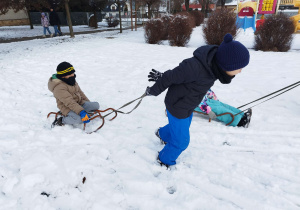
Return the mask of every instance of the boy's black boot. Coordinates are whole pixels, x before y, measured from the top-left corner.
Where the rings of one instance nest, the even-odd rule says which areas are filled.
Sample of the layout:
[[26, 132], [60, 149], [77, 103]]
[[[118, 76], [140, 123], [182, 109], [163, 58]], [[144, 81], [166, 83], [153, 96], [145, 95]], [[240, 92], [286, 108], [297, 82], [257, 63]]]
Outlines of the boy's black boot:
[[250, 108], [246, 111], [248, 112], [245, 112], [242, 118], [238, 124], [237, 126], [239, 127], [243, 127], [248, 128], [248, 126], [249, 126], [252, 114], [252, 109]]
[[166, 164], [163, 163], [159, 158], [159, 154], [158, 152], [157, 161], [160, 165], [161, 166], [165, 166], [167, 170], [171, 169], [169, 168], [170, 166]]
[[155, 131], [155, 135], [160, 139], [161, 144], [162, 144], [166, 145], [167, 143], [161, 139], [160, 135], [159, 134], [159, 129], [161, 128], [159, 128]]
[[54, 122], [52, 124], [52, 128], [56, 126], [64, 126], [64, 124], [62, 122], [63, 117], [58, 117], [60, 118], [56, 118]]

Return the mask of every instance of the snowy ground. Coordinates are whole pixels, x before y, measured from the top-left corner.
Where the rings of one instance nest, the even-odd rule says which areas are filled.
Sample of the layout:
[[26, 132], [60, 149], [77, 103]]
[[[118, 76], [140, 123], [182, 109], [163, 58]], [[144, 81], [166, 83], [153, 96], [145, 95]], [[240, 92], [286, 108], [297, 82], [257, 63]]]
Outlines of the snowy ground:
[[[40, 25], [34, 25], [34, 29], [30, 29], [30, 25], [27, 25], [23, 26], [4, 26], [0, 27], [0, 40], [3, 39], [7, 39], [18, 38], [27, 37], [42, 36], [43, 34], [43, 27]], [[90, 31], [94, 31], [95, 29], [86, 25], [81, 25], [77, 26], [73, 26], [73, 31], [76, 32]], [[99, 30], [112, 29], [108, 27], [106, 21], [104, 21], [98, 23], [98, 29], [95, 30]], [[131, 26], [130, 19], [124, 19], [122, 23], [122, 28]], [[69, 27], [67, 26], [61, 26], [61, 29], [62, 33], [69, 33]], [[49, 28], [52, 34], [53, 32], [54, 34], [54, 30], [52, 26], [51, 25]], [[118, 25], [116, 28], [120, 28]], [[48, 33], [47, 31], [47, 35], [49, 35]]]
[[[0, 105], [1, 109], [0, 128], [0, 209], [44, 210], [67, 209], [77, 210], [122, 209], [130, 210], [147, 209], [227, 209], [292, 210], [300, 209], [300, 99], [300, 87], [295, 89], [254, 108], [252, 120], [248, 129], [227, 126], [215, 120], [209, 124], [207, 118], [195, 114], [190, 128], [191, 140], [188, 149], [179, 157], [175, 170], [168, 171], [157, 165], [155, 159], [162, 146], [154, 134], [155, 129], [166, 124], [167, 120], [164, 114], [164, 93], [157, 97], [146, 97], [139, 107], [131, 115], [120, 115], [113, 121], [108, 121], [99, 132], [89, 135], [84, 133], [81, 129], [69, 126], [50, 128], [53, 117], [46, 119], [48, 112], [57, 110], [55, 100], [47, 88], [48, 78], [54, 73], [59, 62], [68, 61], [74, 65], [80, 86], [91, 100], [99, 101], [102, 110], [109, 107], [117, 108], [129, 101], [141, 96], [150, 84], [147, 80], [147, 75], [151, 68], [163, 71], [174, 67], [185, 58], [191, 57], [194, 50], [204, 43], [199, 26], [194, 31], [188, 47], [170, 47], [165, 43], [161, 45], [149, 45], [144, 43], [143, 31], [108, 32], [86, 35], [79, 35], [74, 39], [63, 37], [28, 41], [0, 45]], [[251, 60], [250, 65], [227, 86], [216, 82], [213, 89], [222, 101], [237, 107], [300, 80], [300, 73], [300, 35], [296, 34], [292, 49], [286, 53], [264, 52], [250, 50]], [[238, 39], [249, 48], [253, 45], [253, 34], [250, 30], [240, 33]], [[82, 183], [84, 176], [86, 181]]]

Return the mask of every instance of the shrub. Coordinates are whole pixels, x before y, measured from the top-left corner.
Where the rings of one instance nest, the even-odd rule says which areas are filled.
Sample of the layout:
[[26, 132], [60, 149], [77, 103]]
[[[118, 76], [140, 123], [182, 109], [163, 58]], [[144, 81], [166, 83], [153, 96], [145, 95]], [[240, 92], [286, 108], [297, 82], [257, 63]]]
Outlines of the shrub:
[[195, 17], [190, 10], [190, 12], [184, 11], [182, 11], [175, 14], [178, 15], [187, 16], [192, 28], [194, 28], [196, 26], [196, 22]]
[[170, 23], [169, 30], [169, 37], [168, 35], [169, 42], [171, 46], [185, 46], [188, 42], [190, 39], [191, 34], [193, 30], [193, 29], [187, 16], [177, 15], [176, 14]]
[[228, 33], [230, 33], [234, 38], [237, 34], [236, 15], [232, 10], [228, 10], [224, 8], [225, 9], [218, 10], [213, 12], [208, 19], [204, 24], [203, 28], [204, 38], [207, 44], [215, 45], [219, 45], [222, 43], [224, 36]]
[[144, 34], [146, 42], [150, 44], [156, 44], [161, 42], [164, 31], [164, 27], [163, 23], [161, 19], [151, 19], [147, 22], [146, 23], [144, 28], [145, 30], [145, 34]]
[[118, 19], [111, 17], [107, 17], [106, 20], [109, 28], [110, 27], [115, 27], [119, 25], [119, 19]]
[[204, 19], [204, 15], [201, 11], [193, 10], [195, 11], [191, 11], [191, 13], [194, 17], [195, 21], [195, 25], [198, 26], [199, 26], [203, 23]]
[[285, 52], [289, 50], [290, 49], [293, 38], [293, 33], [295, 29], [293, 22], [288, 16], [282, 13], [278, 14], [280, 15], [272, 16], [268, 16], [262, 26], [261, 25], [255, 33], [255, 47], [254, 45], [255, 50], [270, 51], [274, 51]]
[[174, 15], [165, 15], [161, 17], [161, 18], [163, 25], [163, 30], [164, 28], [163, 34], [161, 39], [163, 40], [167, 40], [168, 38], [168, 34], [170, 22], [172, 20], [173, 16]]

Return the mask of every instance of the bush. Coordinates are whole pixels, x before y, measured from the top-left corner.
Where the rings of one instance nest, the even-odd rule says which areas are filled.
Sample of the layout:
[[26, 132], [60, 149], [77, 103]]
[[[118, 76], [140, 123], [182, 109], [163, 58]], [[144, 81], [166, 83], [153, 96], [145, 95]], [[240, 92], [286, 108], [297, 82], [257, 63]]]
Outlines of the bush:
[[147, 22], [146, 23], [144, 28], [145, 30], [145, 34], [144, 34], [146, 42], [150, 44], [156, 44], [161, 42], [164, 31], [164, 27], [163, 23], [161, 19], [151, 19]]
[[228, 33], [230, 33], [234, 38], [237, 34], [236, 15], [232, 10], [222, 9], [213, 12], [205, 23], [203, 28], [204, 38], [207, 44], [215, 45], [219, 45], [222, 43], [224, 36]]
[[295, 29], [293, 22], [288, 16], [282, 13], [278, 14], [280, 15], [272, 16], [268, 16], [262, 26], [261, 25], [255, 33], [255, 47], [254, 45], [255, 50], [270, 51], [274, 51], [285, 52], [289, 50], [290, 49], [293, 38], [293, 33]]
[[204, 14], [200, 11], [199, 11], [193, 10], [195, 11], [191, 11], [191, 13], [194, 17], [195, 21], [195, 25], [198, 26], [200, 26], [204, 21]]
[[175, 15], [171, 22], [170, 21], [169, 32], [169, 37], [168, 35], [169, 42], [171, 46], [185, 46], [188, 42], [190, 39], [191, 34], [193, 30], [188, 17], [186, 16], [179, 15]]
[[161, 19], [163, 23], [163, 30], [164, 28], [163, 34], [161, 39], [163, 40], [167, 40], [168, 38], [168, 34], [170, 22], [173, 18], [173, 15], [165, 15], [161, 17]]
[[119, 25], [119, 19], [118, 19], [111, 17], [107, 17], [106, 20], [109, 28], [110, 27], [115, 27]]
[[196, 22], [195, 17], [192, 13], [192, 12], [183, 11], [181, 12], [176, 13], [176, 15], [187, 16], [192, 28], [194, 28], [196, 26]]

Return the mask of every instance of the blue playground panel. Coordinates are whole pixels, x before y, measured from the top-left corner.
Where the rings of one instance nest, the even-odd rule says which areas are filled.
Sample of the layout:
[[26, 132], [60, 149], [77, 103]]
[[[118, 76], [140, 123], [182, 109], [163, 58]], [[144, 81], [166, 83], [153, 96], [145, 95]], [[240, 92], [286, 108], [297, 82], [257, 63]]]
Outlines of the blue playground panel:
[[237, 23], [238, 28], [243, 28], [244, 30], [244, 31], [248, 28], [252, 27], [254, 31], [256, 30], [255, 25], [255, 15], [252, 16], [254, 17], [248, 17], [246, 16], [242, 18], [237, 16], [236, 25]]

